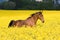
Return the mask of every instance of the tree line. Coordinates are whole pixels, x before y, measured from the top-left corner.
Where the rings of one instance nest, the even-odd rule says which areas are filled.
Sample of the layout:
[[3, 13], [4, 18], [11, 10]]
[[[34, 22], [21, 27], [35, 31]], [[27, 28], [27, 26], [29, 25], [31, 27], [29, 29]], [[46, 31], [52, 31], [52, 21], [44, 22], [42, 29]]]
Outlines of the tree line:
[[0, 3], [0, 9], [4, 9], [11, 10], [57, 10], [58, 9], [59, 10], [60, 9], [60, 5], [56, 6], [55, 7], [54, 2], [50, 1], [51, 2], [37, 2], [33, 0], [34, 1], [30, 0], [8, 0], [10, 1]]

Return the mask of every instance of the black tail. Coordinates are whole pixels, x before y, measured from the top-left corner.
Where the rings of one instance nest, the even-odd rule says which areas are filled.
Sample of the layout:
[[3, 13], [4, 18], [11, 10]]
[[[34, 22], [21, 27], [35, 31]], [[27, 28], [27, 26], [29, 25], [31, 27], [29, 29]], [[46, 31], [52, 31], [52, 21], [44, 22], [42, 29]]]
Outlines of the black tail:
[[9, 27], [13, 26], [14, 20], [10, 20], [12, 21], [10, 22], [8, 27]]

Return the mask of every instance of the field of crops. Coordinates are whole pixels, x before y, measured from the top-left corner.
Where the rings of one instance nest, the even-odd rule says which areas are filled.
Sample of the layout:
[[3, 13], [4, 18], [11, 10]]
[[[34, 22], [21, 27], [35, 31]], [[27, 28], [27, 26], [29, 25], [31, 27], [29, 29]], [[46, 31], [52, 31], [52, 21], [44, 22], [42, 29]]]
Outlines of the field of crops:
[[36, 27], [31, 27], [27, 26], [29, 27], [23, 27], [25, 26], [21, 27], [12, 27], [8, 28], [8, 25], [11, 20], [24, 20], [30, 16], [32, 14], [38, 11], [41, 11], [39, 10], [0, 10], [0, 40], [60, 40], [60, 11], [50, 11], [44, 10], [43, 13], [45, 21], [45, 23], [42, 23], [39, 19], [37, 22]]

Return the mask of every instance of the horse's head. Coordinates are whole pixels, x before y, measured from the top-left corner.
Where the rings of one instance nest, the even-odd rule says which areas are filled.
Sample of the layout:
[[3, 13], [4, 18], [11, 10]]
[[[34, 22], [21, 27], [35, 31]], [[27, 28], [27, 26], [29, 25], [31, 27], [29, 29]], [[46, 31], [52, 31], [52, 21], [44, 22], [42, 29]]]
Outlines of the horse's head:
[[43, 24], [44, 22], [44, 18], [42, 12], [38, 12], [36, 13], [38, 18], [42, 21]]

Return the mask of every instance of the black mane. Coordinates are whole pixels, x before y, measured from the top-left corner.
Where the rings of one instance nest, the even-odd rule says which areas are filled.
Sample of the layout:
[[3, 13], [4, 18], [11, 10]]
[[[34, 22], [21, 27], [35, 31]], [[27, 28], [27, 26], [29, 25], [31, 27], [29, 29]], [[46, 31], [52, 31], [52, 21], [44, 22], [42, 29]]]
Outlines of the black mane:
[[31, 18], [32, 17], [28, 17], [27, 19]]
[[32, 16], [36, 15], [34, 14], [30, 15]]
[[31, 16], [26, 19], [28, 19], [35, 15], [36, 14], [32, 14]]

